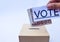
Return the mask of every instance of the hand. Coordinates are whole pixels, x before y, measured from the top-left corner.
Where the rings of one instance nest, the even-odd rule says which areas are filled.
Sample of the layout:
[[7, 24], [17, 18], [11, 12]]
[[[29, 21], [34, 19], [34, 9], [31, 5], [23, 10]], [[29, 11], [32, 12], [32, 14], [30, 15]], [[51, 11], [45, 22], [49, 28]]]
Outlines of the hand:
[[50, 0], [47, 5], [48, 9], [60, 9], [60, 0]]

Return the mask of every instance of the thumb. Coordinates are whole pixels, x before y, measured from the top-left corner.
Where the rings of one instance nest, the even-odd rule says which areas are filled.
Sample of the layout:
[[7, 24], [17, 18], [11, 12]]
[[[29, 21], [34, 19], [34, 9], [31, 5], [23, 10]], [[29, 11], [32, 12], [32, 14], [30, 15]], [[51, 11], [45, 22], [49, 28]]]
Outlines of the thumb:
[[47, 6], [48, 9], [60, 9], [60, 3], [49, 3]]

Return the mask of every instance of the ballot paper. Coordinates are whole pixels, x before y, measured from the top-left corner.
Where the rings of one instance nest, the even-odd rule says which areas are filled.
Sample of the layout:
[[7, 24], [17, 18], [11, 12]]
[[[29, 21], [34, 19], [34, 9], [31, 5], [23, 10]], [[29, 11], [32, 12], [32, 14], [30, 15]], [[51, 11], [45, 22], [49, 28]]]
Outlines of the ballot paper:
[[52, 23], [51, 18], [60, 16], [60, 10], [59, 9], [55, 10], [57, 9], [52, 10], [51, 8], [50, 10], [45, 6], [41, 6], [43, 7], [34, 7], [27, 10], [28, 12], [28, 16], [29, 14], [30, 21], [32, 25], [42, 25], [51, 24]]

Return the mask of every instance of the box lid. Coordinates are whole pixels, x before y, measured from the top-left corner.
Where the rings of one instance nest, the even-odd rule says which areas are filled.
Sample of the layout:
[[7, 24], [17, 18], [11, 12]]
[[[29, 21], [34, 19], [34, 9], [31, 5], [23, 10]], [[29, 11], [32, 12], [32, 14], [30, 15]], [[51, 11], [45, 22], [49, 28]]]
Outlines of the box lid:
[[46, 26], [32, 26], [29, 24], [24, 24], [21, 31], [20, 32], [19, 36], [49, 36], [49, 35], [45, 27]]

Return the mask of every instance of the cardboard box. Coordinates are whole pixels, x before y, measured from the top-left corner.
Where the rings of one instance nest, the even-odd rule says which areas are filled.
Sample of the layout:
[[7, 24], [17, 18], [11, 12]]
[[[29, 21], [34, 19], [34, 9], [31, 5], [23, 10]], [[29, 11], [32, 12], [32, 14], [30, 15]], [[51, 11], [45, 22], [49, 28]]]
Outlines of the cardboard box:
[[20, 30], [19, 38], [19, 42], [49, 42], [49, 35], [45, 27], [46, 26], [32, 26], [28, 24], [24, 24], [26, 25], [23, 25], [21, 32]]

